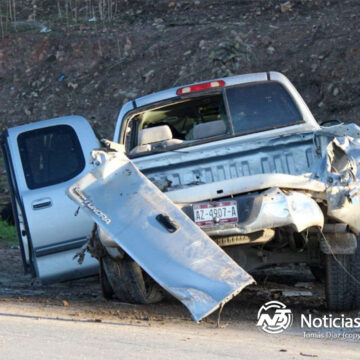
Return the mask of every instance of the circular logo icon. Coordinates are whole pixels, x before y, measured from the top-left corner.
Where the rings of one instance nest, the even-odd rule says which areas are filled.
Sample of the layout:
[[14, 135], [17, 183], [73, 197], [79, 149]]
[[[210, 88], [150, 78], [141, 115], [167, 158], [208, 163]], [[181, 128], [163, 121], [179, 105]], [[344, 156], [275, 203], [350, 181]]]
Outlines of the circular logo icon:
[[278, 301], [269, 301], [259, 308], [257, 319], [257, 326], [260, 327], [264, 331], [271, 334], [277, 334], [282, 332], [292, 325], [293, 320], [293, 316], [291, 310], [286, 307], [286, 305]]

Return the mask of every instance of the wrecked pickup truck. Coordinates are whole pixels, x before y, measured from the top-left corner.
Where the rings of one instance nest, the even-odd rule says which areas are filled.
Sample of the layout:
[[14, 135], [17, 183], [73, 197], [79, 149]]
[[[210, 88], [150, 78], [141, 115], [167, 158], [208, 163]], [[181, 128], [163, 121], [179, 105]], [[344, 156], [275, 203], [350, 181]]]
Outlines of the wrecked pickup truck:
[[[360, 253], [357, 242], [360, 231], [359, 173], [360, 149], [360, 128], [353, 124], [320, 127], [296, 89], [284, 75], [275, 72], [234, 76], [165, 90], [130, 101], [121, 108], [112, 142], [106, 141], [103, 148], [96, 150], [100, 145], [88, 122], [80, 116], [69, 116], [11, 128], [4, 132], [2, 144], [25, 270], [31, 272], [45, 283], [73, 279], [97, 273], [99, 259], [101, 284], [105, 297], [115, 296], [124, 301], [146, 303], [160, 301], [165, 290], [183, 302], [197, 321], [223, 304], [254, 280], [243, 269], [250, 273], [256, 269], [282, 264], [307, 263], [316, 277], [325, 279], [327, 307], [332, 310], [348, 310], [360, 307]], [[80, 266], [72, 257], [82, 248], [87, 248], [94, 257], [86, 256]]]

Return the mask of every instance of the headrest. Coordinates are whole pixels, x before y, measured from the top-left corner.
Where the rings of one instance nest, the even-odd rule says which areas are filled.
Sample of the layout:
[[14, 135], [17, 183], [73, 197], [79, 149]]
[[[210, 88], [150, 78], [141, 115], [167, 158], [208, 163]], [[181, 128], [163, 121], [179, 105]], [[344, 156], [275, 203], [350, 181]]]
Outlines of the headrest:
[[171, 130], [168, 125], [163, 125], [159, 126], [143, 129], [139, 132], [138, 139], [138, 145], [141, 145], [154, 143], [172, 139], [172, 134]]
[[224, 121], [220, 120], [215, 120], [217, 121], [213, 121], [205, 123], [198, 124], [194, 126], [193, 131], [193, 135], [194, 139], [201, 139], [218, 135], [225, 134], [226, 129]]

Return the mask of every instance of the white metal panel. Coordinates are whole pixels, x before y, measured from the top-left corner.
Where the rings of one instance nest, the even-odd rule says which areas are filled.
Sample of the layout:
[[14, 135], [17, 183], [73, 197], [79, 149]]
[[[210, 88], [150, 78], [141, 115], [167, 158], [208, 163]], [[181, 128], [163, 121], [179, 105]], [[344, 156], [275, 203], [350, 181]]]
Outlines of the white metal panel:
[[[236, 295], [246, 286], [253, 282], [253, 278], [241, 268], [151, 182], [147, 179], [123, 153], [94, 152], [98, 163], [103, 163], [69, 188], [68, 194], [99, 226], [109, 236], [157, 282], [186, 306], [196, 321], [200, 320]], [[180, 227], [172, 234], [155, 219], [160, 214], [168, 216]]]
[[113, 138], [114, 143], [115, 142], [120, 142], [120, 138], [119, 140], [121, 127], [126, 114], [130, 111], [134, 109], [132, 100], [131, 102], [130, 100], [129, 102], [125, 103], [120, 110], [117, 120]]

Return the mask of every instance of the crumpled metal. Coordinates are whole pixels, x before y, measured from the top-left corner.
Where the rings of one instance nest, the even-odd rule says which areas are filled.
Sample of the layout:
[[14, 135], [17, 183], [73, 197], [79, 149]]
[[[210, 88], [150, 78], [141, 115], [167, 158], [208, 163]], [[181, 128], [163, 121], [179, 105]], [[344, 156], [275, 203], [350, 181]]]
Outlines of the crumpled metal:
[[[149, 180], [144, 176], [122, 151], [109, 152], [101, 151], [93, 151], [94, 161], [98, 166], [70, 187], [67, 193], [97, 224], [102, 230], [109, 237], [135, 261], [160, 285], [167, 291], [182, 302], [189, 310], [194, 320], [199, 321], [217, 309], [243, 290], [243, 288], [254, 282], [253, 278], [236, 263]], [[175, 232], [170, 232], [155, 218], [160, 214], [167, 216], [179, 227]]]
[[296, 232], [301, 232], [308, 228], [315, 226], [321, 228], [324, 226], [324, 215], [318, 204], [309, 196], [299, 192], [293, 191], [289, 191], [286, 193], [280, 189], [276, 188], [272, 188], [260, 194], [262, 203], [259, 212], [254, 220], [247, 224], [243, 225], [244, 229], [244, 233], [252, 233], [263, 229], [284, 227], [285, 226], [292, 226]]
[[[327, 198], [327, 214], [332, 218], [344, 223], [348, 224], [350, 229], [356, 234], [360, 234], [360, 198], [359, 194], [360, 182], [360, 139], [355, 139], [348, 136], [343, 137], [336, 137], [329, 143], [326, 149], [327, 172], [332, 175], [328, 177], [329, 185], [326, 192]], [[330, 184], [329, 179], [331, 179]]]

